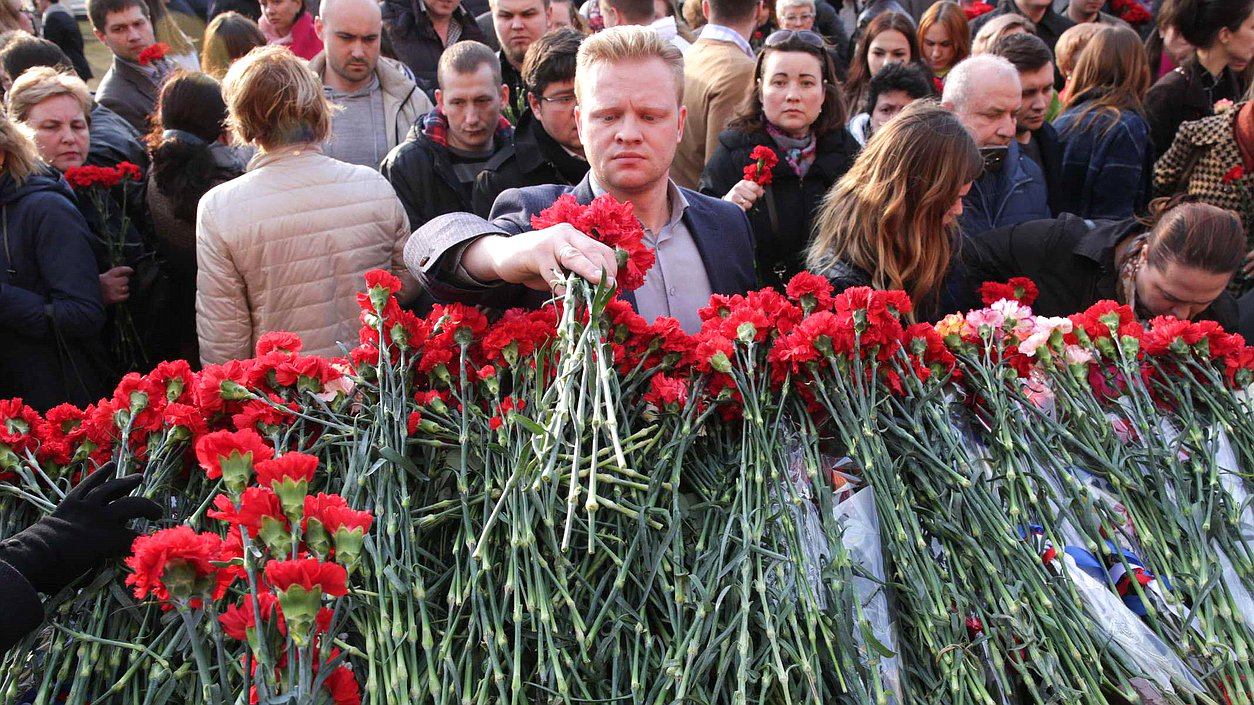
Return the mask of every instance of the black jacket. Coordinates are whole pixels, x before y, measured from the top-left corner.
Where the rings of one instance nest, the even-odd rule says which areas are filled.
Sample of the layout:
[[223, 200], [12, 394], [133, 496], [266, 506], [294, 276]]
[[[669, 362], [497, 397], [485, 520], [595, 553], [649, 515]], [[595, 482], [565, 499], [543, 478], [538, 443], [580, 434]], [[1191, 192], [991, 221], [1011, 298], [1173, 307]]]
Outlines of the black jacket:
[[1062, 162], [1063, 146], [1059, 138], [1057, 131], [1049, 122], [1045, 122], [1040, 129], [1032, 132], [1032, 140], [1036, 143], [1041, 159], [1041, 165], [1045, 178], [1048, 194], [1048, 204], [1051, 214], [1059, 214], [1063, 212], [1060, 207], [1063, 190], [1062, 179]]
[[42, 622], [44, 614], [39, 597], [35, 589], [23, 575], [7, 563], [0, 561], [0, 605], [4, 606], [0, 610], [0, 655], [2, 655]]
[[520, 71], [511, 64], [505, 54], [504, 50], [498, 50], [498, 58], [502, 72], [502, 82], [509, 87], [509, 103], [507, 107], [508, 114], [506, 116], [512, 124], [517, 124], [528, 107], [526, 96], [527, 90]]
[[56, 174], [35, 174], [19, 187], [7, 172], [0, 176], [0, 240], [0, 324], [0, 398], [20, 397], [41, 412], [66, 401], [81, 406], [98, 400], [106, 390], [107, 366], [99, 336], [106, 319], [90, 233], [67, 184]]
[[[1033, 23], [1036, 29], [1036, 33], [1048, 46], [1052, 54], [1060, 35], [1075, 24], [1073, 20], [1058, 13], [1051, 4], [1039, 22]], [[978, 31], [993, 18], [1009, 13], [1025, 15], [1014, 0], [1001, 0], [992, 12], [988, 12], [971, 21], [970, 28], [971, 37], [975, 37]], [[1055, 88], [1061, 90], [1065, 83], [1063, 76], [1055, 64]]]
[[[414, 74], [417, 85], [431, 96], [438, 86], [436, 73], [439, 59], [445, 47], [425, 13], [420, 11], [417, 0], [385, 0], [382, 5], [384, 35], [392, 57], [406, 64]], [[484, 37], [473, 16], [459, 5], [453, 15], [452, 21], [460, 24], [462, 29], [459, 41], [470, 40], [483, 42]]]
[[755, 236], [757, 277], [760, 284], [782, 288], [794, 274], [804, 269], [805, 251], [811, 236], [811, 224], [828, 190], [851, 166], [858, 149], [857, 142], [843, 129], [818, 138], [815, 160], [804, 178], [799, 178], [785, 160], [783, 152], [763, 128], [750, 133], [725, 129], [719, 136], [719, 144], [711, 156], [701, 177], [699, 188], [702, 193], [721, 198], [738, 182], [742, 180], [744, 167], [750, 164], [750, 152], [762, 144], [776, 151], [780, 163], [773, 169], [773, 182], [766, 187], [766, 195], [747, 213]]
[[43, 19], [43, 37], [57, 45], [66, 55], [70, 60], [76, 72], [82, 80], [86, 81], [92, 78], [93, 74], [84, 53], [84, 43], [82, 34], [72, 13], [68, 10], [62, 11], [45, 12]]
[[[437, 216], [454, 212], [472, 212], [470, 196], [464, 195], [451, 163], [448, 148], [436, 142], [422, 130], [423, 118], [420, 118], [403, 143], [390, 152], [381, 165], [380, 172], [391, 183], [407, 213], [410, 229], [415, 230]], [[495, 149], [500, 150], [507, 145], [497, 136]]]
[[1145, 97], [1144, 106], [1156, 157], [1165, 154], [1172, 144], [1180, 125], [1184, 122], [1196, 120], [1212, 115], [1214, 103], [1224, 99], [1240, 102], [1243, 92], [1238, 76], [1227, 67], [1212, 84], [1207, 70], [1195, 61], [1172, 70], [1152, 85]]
[[476, 180], [472, 200], [473, 212], [486, 219], [497, 196], [507, 189], [546, 184], [574, 185], [580, 182], [588, 172], [589, 162], [570, 155], [552, 138], [528, 109], [519, 121], [515, 131], [513, 144], [502, 149], [491, 159]]
[[[1143, 230], [1136, 219], [1113, 221], [1087, 221], [1068, 213], [1057, 219], [1032, 221], [987, 232], [967, 240], [961, 252], [966, 268], [967, 288], [973, 292], [985, 281], [1004, 282], [1013, 277], [1026, 276], [1038, 286], [1039, 296], [1032, 308], [1037, 315], [1064, 316], [1083, 311], [1100, 300], [1117, 300], [1118, 273], [1115, 262], [1115, 248], [1122, 240]], [[1216, 321], [1227, 330], [1235, 331], [1238, 321], [1236, 300], [1226, 291], [1197, 318]]]

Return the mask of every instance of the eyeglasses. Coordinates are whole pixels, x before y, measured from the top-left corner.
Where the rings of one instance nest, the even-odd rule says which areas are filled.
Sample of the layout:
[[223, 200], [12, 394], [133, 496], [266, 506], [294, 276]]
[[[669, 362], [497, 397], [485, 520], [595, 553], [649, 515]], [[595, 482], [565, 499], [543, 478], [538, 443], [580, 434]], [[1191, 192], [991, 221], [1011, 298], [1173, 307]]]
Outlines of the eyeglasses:
[[537, 95], [536, 98], [542, 102], [550, 103], [562, 106], [569, 106], [575, 103], [577, 97], [572, 93], [565, 93], [552, 97], [548, 97]]
[[776, 47], [794, 40], [804, 45], [820, 49], [826, 49], [826, 43], [822, 36], [810, 30], [777, 30], [767, 37], [764, 43], [765, 47]]
[[805, 14], [795, 15], [783, 15], [781, 18], [782, 21], [791, 22], [803, 22], [813, 20], [817, 15], [810, 13]]

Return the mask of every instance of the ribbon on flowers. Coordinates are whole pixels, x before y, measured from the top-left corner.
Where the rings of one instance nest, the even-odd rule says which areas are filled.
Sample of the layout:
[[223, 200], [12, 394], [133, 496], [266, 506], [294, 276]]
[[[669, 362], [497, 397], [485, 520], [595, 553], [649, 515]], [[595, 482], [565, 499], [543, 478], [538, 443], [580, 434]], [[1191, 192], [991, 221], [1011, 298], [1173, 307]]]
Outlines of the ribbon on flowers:
[[1141, 598], [1133, 586], [1133, 580], [1148, 592], [1154, 591], [1156, 586], [1156, 579], [1153, 573], [1147, 571], [1139, 559], [1128, 552], [1123, 551], [1127, 565], [1122, 561], [1114, 563], [1109, 569], [1109, 579], [1127, 607], [1139, 616], [1146, 616], [1147, 610], [1143, 603]]
[[1057, 570], [1059, 555], [1058, 551], [1046, 536], [1044, 527], [1040, 525], [1029, 525], [1025, 528], [1021, 525], [1018, 530], [1021, 538], [1033, 545], [1044, 566]]

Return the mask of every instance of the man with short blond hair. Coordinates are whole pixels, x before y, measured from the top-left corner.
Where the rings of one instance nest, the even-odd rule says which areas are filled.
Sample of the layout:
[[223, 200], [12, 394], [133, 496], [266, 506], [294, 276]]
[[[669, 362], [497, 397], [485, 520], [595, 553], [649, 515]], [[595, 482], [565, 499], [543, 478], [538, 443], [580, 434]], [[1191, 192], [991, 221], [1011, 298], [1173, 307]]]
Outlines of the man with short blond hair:
[[590, 165], [589, 175], [576, 186], [537, 186], [503, 192], [492, 207], [491, 222], [463, 212], [439, 217], [416, 231], [406, 251], [406, 263], [437, 300], [479, 304], [498, 309], [540, 305], [549, 298], [551, 287], [567, 270], [594, 282], [618, 272], [614, 251], [565, 223], [533, 232], [530, 218], [569, 192], [582, 204], [603, 193], [632, 206], [658, 259], [640, 288], [626, 297], [647, 320], [672, 315], [688, 333], [701, 328], [697, 310], [707, 305], [710, 294], [741, 294], [755, 285], [753, 238], [747, 219], [738, 206], [679, 187], [669, 177], [672, 158], [683, 133], [686, 111], [683, 105], [683, 57], [679, 50], [645, 27], [625, 26], [608, 29], [585, 40], [578, 53], [575, 83], [579, 135]]

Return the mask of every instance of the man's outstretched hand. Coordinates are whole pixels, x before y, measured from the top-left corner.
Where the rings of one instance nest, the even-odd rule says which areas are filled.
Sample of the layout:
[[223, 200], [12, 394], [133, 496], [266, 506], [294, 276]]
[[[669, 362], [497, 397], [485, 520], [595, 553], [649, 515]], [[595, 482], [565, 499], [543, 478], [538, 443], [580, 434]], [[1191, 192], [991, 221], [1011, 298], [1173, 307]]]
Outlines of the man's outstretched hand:
[[462, 265], [471, 276], [480, 281], [500, 281], [524, 285], [535, 290], [552, 290], [557, 294], [563, 272], [569, 271], [593, 283], [599, 283], [604, 271], [609, 285], [613, 286], [618, 266], [613, 249], [587, 236], [568, 224], [562, 223], [540, 230], [523, 233], [510, 237], [490, 235], [479, 238], [466, 248], [462, 256]]

